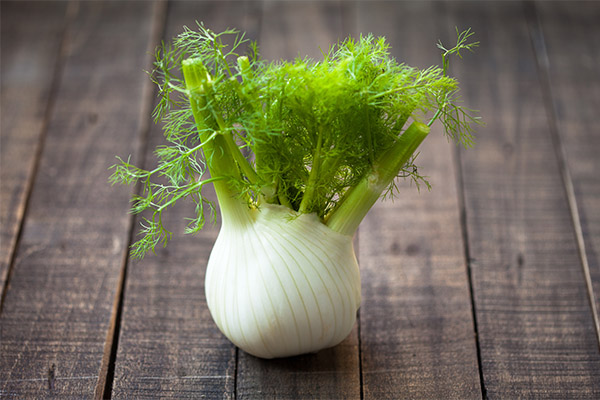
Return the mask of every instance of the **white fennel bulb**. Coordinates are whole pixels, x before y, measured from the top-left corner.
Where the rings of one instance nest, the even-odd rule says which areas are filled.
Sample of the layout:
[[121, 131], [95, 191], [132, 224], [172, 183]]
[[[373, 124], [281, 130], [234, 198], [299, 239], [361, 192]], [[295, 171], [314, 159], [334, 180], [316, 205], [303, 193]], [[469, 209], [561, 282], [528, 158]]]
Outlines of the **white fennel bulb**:
[[249, 210], [247, 218], [225, 219], [209, 260], [206, 275], [206, 297], [212, 317], [224, 335], [240, 348], [253, 355], [264, 358], [284, 357], [313, 352], [336, 345], [346, 338], [352, 329], [360, 302], [360, 275], [351, 237], [333, 231], [312, 214], [294, 215], [287, 207], [266, 204], [258, 210]]

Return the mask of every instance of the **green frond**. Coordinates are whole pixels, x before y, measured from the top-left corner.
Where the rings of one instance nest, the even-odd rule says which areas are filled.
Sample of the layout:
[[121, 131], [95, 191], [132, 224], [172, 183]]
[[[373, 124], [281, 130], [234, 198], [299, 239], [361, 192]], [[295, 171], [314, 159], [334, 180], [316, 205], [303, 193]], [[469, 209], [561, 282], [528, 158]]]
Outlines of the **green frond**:
[[[202, 187], [207, 183], [219, 181], [235, 197], [256, 209], [263, 202], [282, 204], [297, 211], [317, 214], [324, 222], [337, 210], [348, 194], [376, 171], [382, 158], [390, 158], [389, 150], [402, 144], [407, 127], [429, 119], [429, 126], [439, 120], [448, 138], [467, 147], [473, 144], [473, 125], [480, 122], [474, 111], [462, 106], [458, 94], [458, 82], [447, 75], [450, 56], [462, 57], [461, 52], [473, 50], [479, 42], [469, 42], [474, 34], [469, 30], [458, 32], [456, 45], [448, 49], [441, 42], [437, 44], [442, 53], [442, 65], [420, 70], [394, 60], [386, 39], [369, 34], [341, 41], [324, 52], [321, 60], [298, 58], [292, 61], [266, 62], [260, 59], [257, 45], [237, 30], [230, 29], [217, 33], [198, 23], [194, 30], [187, 27], [169, 44], [163, 44], [157, 49], [151, 78], [158, 88], [157, 104], [153, 114], [155, 121], [162, 123], [166, 144], [156, 147], [157, 166], [147, 171], [121, 159], [112, 169], [111, 183], [140, 184], [140, 193], [132, 199], [132, 212], [152, 215], [145, 220], [141, 230], [142, 238], [134, 244], [132, 255], [139, 255], [167, 242], [171, 234], [162, 224], [162, 213], [181, 199], [189, 199], [196, 204], [195, 217], [190, 218], [186, 233], [197, 233], [206, 223], [205, 213], [215, 207], [202, 196]], [[394, 174], [411, 180], [418, 188], [431, 186], [415, 164], [415, 156], [406, 155], [406, 165], [395, 166]], [[387, 187], [383, 197], [393, 197], [398, 192], [393, 180]]]

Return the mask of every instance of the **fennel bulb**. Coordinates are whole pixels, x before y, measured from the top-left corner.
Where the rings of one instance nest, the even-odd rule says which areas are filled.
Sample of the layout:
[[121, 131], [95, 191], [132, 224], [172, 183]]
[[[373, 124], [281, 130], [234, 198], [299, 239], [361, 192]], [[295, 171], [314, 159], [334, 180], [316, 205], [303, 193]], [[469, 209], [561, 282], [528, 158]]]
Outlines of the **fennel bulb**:
[[360, 302], [360, 277], [351, 237], [335, 232], [322, 223], [314, 214], [293, 215], [289, 208], [279, 205], [266, 204], [258, 210], [248, 210], [247, 218], [240, 221], [225, 219], [209, 259], [206, 275], [206, 297], [212, 317], [219, 328], [234, 344], [250, 354], [264, 358], [284, 357], [313, 352], [336, 345], [346, 338], [352, 329]]

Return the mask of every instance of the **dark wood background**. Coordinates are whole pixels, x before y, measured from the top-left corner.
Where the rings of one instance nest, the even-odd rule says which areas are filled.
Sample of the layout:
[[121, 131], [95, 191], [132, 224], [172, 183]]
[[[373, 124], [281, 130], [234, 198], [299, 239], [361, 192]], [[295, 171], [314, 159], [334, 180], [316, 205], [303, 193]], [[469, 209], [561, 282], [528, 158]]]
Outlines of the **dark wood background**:
[[[598, 313], [600, 294], [600, 129], [594, 121], [600, 114], [600, 2], [590, 1], [486, 2], [374, 1], [86, 1], [57, 2], [1, 1], [1, 117], [0, 398], [133, 398], [514, 399], [519, 398], [600, 399], [600, 362]], [[153, 164], [152, 148], [161, 142], [161, 130], [149, 121], [155, 92], [146, 75], [154, 47], [198, 20], [215, 30], [236, 26], [258, 42], [264, 58], [320, 57], [320, 49], [348, 35], [371, 32], [387, 37], [395, 57], [419, 68], [440, 63], [436, 40], [452, 43], [455, 27], [474, 29], [482, 46], [452, 66], [452, 73], [461, 80], [464, 103], [480, 110], [486, 124], [478, 130], [476, 147], [461, 151], [439, 134], [430, 135], [421, 151], [422, 170], [433, 184], [433, 191], [417, 191], [405, 183], [399, 200], [376, 204], [361, 226], [355, 242], [361, 266], [363, 300], [355, 330], [340, 346], [316, 354], [272, 361], [259, 360], [237, 349], [220, 334], [210, 318], [204, 296], [204, 267], [219, 226], [210, 226], [193, 238], [178, 234], [167, 248], [140, 261], [130, 262], [126, 254], [138, 222], [127, 213], [132, 187], [111, 187], [107, 182], [114, 156], [131, 154], [136, 163]], [[175, 208], [168, 221], [175, 232], [182, 232], [189, 206]]]

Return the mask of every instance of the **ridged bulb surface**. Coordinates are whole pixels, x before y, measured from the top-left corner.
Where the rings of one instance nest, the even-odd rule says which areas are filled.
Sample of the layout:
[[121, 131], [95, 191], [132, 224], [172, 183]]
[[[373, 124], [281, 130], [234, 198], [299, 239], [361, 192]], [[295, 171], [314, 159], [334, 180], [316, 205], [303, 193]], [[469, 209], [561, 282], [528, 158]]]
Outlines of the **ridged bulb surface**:
[[278, 358], [314, 352], [336, 345], [346, 338], [352, 329], [360, 302], [360, 277], [351, 237], [333, 231], [323, 224], [313, 215], [292, 216], [287, 208], [281, 206], [265, 205], [245, 223], [230, 223], [224, 222], [210, 257], [206, 274], [206, 297], [212, 317], [223, 334], [244, 351], [261, 358]]

